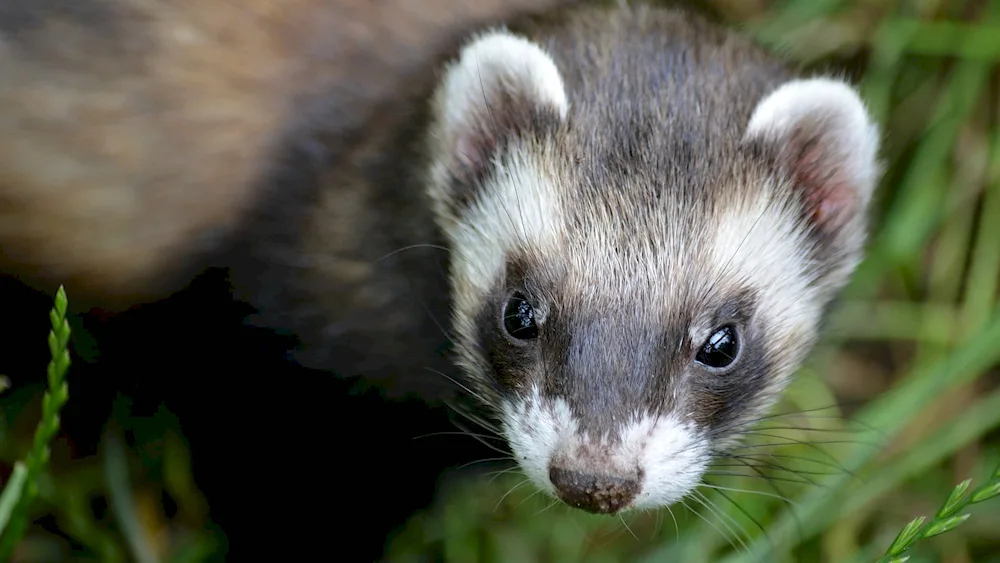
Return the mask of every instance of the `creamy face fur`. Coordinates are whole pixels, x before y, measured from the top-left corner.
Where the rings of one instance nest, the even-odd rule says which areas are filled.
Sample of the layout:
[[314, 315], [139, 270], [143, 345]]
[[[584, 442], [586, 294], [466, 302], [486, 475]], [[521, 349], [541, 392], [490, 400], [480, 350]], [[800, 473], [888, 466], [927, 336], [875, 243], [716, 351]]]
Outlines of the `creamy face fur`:
[[537, 486], [584, 510], [601, 513], [662, 506], [679, 500], [698, 484], [711, 459], [772, 405], [813, 344], [822, 314], [859, 261], [866, 230], [865, 212], [877, 177], [878, 134], [855, 90], [835, 79], [792, 77], [779, 62], [739, 37], [673, 10], [638, 8], [575, 8], [519, 31], [495, 30], [472, 39], [445, 72], [434, 100], [428, 187], [452, 250], [453, 322], [462, 366], [480, 397], [496, 412], [517, 462]]

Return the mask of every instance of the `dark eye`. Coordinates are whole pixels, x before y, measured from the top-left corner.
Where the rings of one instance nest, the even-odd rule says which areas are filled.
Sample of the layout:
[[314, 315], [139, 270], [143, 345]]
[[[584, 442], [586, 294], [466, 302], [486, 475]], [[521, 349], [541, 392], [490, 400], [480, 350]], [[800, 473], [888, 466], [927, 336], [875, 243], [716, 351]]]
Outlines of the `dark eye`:
[[504, 327], [508, 334], [514, 338], [520, 340], [530, 340], [538, 337], [538, 329], [536, 324], [535, 313], [534, 309], [523, 295], [519, 293], [515, 293], [506, 304], [504, 311], [503, 319]]
[[696, 360], [708, 367], [717, 369], [729, 367], [735, 360], [739, 352], [739, 344], [737, 332], [733, 326], [727, 325], [716, 330], [702, 346], [697, 355]]

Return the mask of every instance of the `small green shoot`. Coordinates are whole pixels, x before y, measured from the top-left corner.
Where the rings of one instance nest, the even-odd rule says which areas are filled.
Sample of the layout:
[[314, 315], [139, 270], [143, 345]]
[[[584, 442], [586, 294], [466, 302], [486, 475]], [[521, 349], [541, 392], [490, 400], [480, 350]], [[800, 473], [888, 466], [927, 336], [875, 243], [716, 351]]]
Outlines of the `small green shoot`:
[[971, 495], [966, 495], [972, 480], [966, 480], [957, 485], [931, 521], [925, 525], [926, 517], [921, 516], [914, 519], [903, 529], [890, 546], [883, 557], [877, 563], [890, 563], [907, 560], [910, 556], [906, 554], [917, 542], [955, 529], [970, 517], [970, 513], [958, 514], [967, 507], [995, 497], [1000, 496], [1000, 467], [998, 467], [987, 482], [975, 489]]
[[42, 418], [36, 429], [31, 449], [24, 462], [18, 462], [11, 477], [0, 496], [0, 561], [8, 561], [25, 532], [29, 523], [28, 509], [38, 493], [38, 480], [49, 460], [49, 444], [60, 427], [59, 412], [68, 399], [68, 386], [64, 379], [71, 362], [68, 348], [70, 329], [66, 316], [68, 300], [64, 289], [61, 285], [56, 294], [54, 306], [50, 312], [51, 330], [47, 339], [51, 356], [47, 371], [48, 389], [42, 400]]

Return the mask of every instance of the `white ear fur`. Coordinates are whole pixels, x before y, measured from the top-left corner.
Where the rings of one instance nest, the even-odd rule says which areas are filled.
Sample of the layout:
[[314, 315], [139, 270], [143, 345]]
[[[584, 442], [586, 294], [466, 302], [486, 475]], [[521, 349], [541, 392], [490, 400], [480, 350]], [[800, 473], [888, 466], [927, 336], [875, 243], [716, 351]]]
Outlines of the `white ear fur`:
[[567, 114], [568, 102], [561, 75], [552, 58], [537, 44], [503, 30], [495, 30], [477, 36], [462, 49], [457, 61], [448, 66], [434, 101], [437, 135], [443, 149], [457, 160], [457, 164], [473, 168], [481, 165], [496, 136], [506, 133], [503, 128], [528, 128], [532, 124], [520, 122], [530, 118], [530, 109], [553, 111], [562, 120]]
[[867, 205], [880, 173], [877, 157], [880, 133], [855, 89], [843, 82], [828, 78], [812, 78], [789, 81], [768, 95], [758, 104], [749, 121], [746, 134], [747, 139], [758, 139], [775, 146], [782, 160], [790, 167], [798, 180], [803, 180], [802, 189], [811, 190], [807, 199], [815, 205], [817, 217], [821, 220], [838, 216], [843, 211], [857, 212]]

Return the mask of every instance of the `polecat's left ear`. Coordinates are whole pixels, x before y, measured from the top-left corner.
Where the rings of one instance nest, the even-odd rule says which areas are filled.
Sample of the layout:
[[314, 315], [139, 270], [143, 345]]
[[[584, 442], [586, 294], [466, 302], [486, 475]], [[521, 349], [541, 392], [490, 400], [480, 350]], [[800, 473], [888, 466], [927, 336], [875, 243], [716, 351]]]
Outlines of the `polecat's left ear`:
[[[562, 78], [552, 58], [537, 44], [504, 30], [495, 30], [476, 37], [463, 48], [457, 60], [448, 66], [433, 99], [432, 114], [432, 153], [441, 174], [445, 173], [471, 183], [482, 175], [505, 142], [535, 134], [564, 120], [568, 109], [567, 97]], [[440, 189], [450, 182], [441, 177], [433, 179]]]
[[803, 194], [807, 215], [815, 227], [830, 236], [851, 225], [863, 225], [866, 210], [880, 173], [878, 161], [879, 133], [860, 97], [853, 88], [842, 82], [825, 77], [789, 81], [762, 99], [751, 116], [746, 133], [746, 140], [764, 144], [766, 151], [778, 159], [779, 165]]

